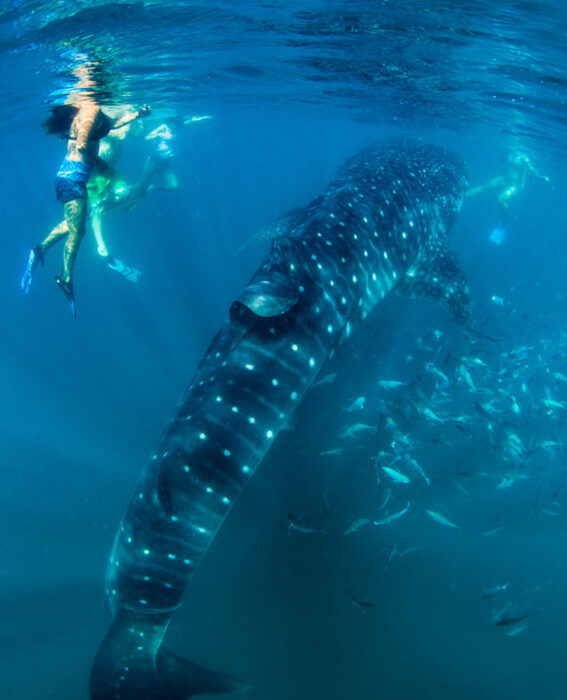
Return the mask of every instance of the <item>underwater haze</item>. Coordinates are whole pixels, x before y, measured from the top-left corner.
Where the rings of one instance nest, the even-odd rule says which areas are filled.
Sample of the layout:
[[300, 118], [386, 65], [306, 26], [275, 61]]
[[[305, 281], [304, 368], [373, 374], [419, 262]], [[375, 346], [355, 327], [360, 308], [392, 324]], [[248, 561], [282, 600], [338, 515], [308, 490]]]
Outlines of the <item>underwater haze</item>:
[[[567, 9], [563, 2], [426, 0], [213, 2], [5, 0], [0, 10], [0, 146], [3, 156], [0, 357], [2, 471], [0, 475], [0, 698], [8, 700], [88, 700], [91, 663], [111, 621], [103, 581], [115, 535], [141, 473], [217, 329], [227, 320], [230, 306], [287, 228], [283, 215], [305, 207], [324, 191], [347, 159], [374, 142], [393, 137], [422, 140], [460, 154], [466, 164], [469, 191], [448, 239], [469, 284], [472, 322], [465, 329], [436, 301], [393, 292], [338, 346], [235, 505], [189, 584], [168, 628], [166, 646], [186, 659], [245, 681], [249, 700], [533, 700], [567, 700], [567, 312], [565, 183], [567, 179]], [[98, 69], [101, 108], [111, 113], [151, 106], [137, 137], [126, 137], [117, 169], [128, 185], [138, 183], [152, 148], [151, 130], [168, 123], [175, 133], [169, 166], [178, 187], [153, 186], [131, 209], [120, 205], [104, 213], [104, 236], [115, 260], [140, 273], [129, 278], [99, 254], [90, 220], [73, 270], [76, 319], [54, 279], [61, 272], [62, 244], [47, 251], [27, 295], [19, 286], [30, 251], [63, 217], [53, 184], [67, 144], [41, 127], [52, 106], [63, 104], [75, 87], [78, 68], [87, 64]]]

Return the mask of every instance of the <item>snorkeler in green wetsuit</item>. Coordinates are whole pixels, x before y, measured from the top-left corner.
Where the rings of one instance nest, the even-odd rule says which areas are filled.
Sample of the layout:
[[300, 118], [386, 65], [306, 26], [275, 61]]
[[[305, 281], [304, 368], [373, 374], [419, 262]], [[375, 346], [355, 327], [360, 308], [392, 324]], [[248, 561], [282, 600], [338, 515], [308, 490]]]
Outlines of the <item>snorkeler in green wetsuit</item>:
[[139, 270], [128, 266], [110, 254], [108, 247], [103, 236], [102, 220], [107, 211], [123, 202], [128, 196], [129, 188], [126, 182], [118, 172], [111, 166], [107, 164], [100, 158], [97, 167], [91, 176], [87, 185], [87, 189], [90, 206], [90, 219], [97, 245], [97, 252], [105, 261], [109, 268], [117, 272], [130, 281], [136, 282], [141, 274]]
[[124, 203], [129, 197], [132, 189], [116, 169], [116, 165], [121, 155], [125, 141], [137, 137], [142, 138], [143, 130], [140, 122], [131, 122], [121, 128], [114, 130], [101, 141], [97, 163], [87, 186], [90, 205], [90, 220], [97, 245], [98, 255], [102, 257], [109, 268], [117, 272], [130, 281], [136, 282], [140, 275], [140, 271], [125, 264], [111, 254], [104, 232], [103, 221], [108, 211]]
[[[91, 209], [90, 219], [97, 244], [97, 253], [105, 259], [108, 266], [129, 280], [135, 282], [141, 274], [138, 270], [126, 265], [111, 254], [103, 230], [103, 220], [107, 211], [119, 205], [126, 211], [134, 209], [148, 192], [155, 190], [176, 190], [179, 185], [177, 176], [172, 167], [175, 156], [173, 146], [178, 128], [213, 118], [208, 115], [196, 115], [188, 117], [174, 115], [144, 136], [142, 124], [134, 122], [114, 131], [102, 140], [100, 145], [98, 166], [91, 176], [88, 186]], [[136, 138], [145, 140], [150, 147], [150, 152], [145, 161], [142, 173], [138, 182], [128, 186], [115, 168], [122, 152], [124, 142]]]
[[527, 155], [518, 149], [508, 153], [506, 172], [496, 177], [484, 184], [467, 191], [466, 196], [473, 196], [492, 189], [498, 189], [497, 201], [499, 212], [499, 221], [489, 237], [491, 241], [498, 245], [502, 243], [507, 233], [508, 212], [509, 204], [525, 187], [527, 179], [530, 174], [548, 183], [550, 178], [540, 174], [536, 169]]

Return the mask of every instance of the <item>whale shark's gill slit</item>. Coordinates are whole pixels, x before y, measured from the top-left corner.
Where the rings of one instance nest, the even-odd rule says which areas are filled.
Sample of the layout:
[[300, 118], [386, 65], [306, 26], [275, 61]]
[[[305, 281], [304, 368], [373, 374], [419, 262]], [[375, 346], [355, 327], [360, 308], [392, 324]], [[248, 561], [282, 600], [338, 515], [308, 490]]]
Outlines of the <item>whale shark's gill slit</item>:
[[115, 541], [107, 572], [107, 592], [114, 620], [94, 662], [90, 680], [91, 700], [185, 700], [195, 695], [240, 690], [243, 684], [175, 657], [161, 646], [171, 613], [179, 606], [186, 584], [197, 569], [226, 516], [282, 428], [341, 339], [349, 335], [392, 289], [414, 296], [426, 294], [444, 302], [461, 322], [468, 323], [468, 289], [452, 253], [446, 248], [445, 237], [462, 203], [467, 182], [462, 161], [444, 150], [418, 142], [395, 140], [377, 144], [348, 160], [324, 193], [290, 218], [272, 247], [272, 252], [230, 309], [230, 318], [216, 334], [165, 431], [154, 456], [142, 474]]
[[165, 514], [170, 518], [173, 512], [171, 498], [168, 483], [168, 474], [167, 470], [160, 470], [157, 482], [157, 496], [160, 504]]

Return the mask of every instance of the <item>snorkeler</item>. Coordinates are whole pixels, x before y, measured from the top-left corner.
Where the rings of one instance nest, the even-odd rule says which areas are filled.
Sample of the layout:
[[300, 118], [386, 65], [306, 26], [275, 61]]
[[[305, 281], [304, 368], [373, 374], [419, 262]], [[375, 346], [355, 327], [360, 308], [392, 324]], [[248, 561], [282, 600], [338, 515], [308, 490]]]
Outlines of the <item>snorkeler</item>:
[[90, 219], [97, 246], [98, 255], [104, 259], [109, 268], [117, 272], [130, 281], [136, 282], [141, 274], [139, 270], [126, 265], [111, 254], [103, 233], [103, 218], [108, 211], [124, 202], [128, 197], [131, 189], [115, 167], [121, 155], [126, 137], [141, 135], [140, 129], [134, 128], [135, 124], [130, 122], [114, 130], [100, 141], [99, 157], [87, 185], [87, 189], [90, 208]]
[[171, 144], [175, 138], [175, 134], [170, 125], [163, 123], [148, 134], [144, 139], [150, 142], [152, 149], [145, 162], [140, 181], [131, 187], [125, 205], [126, 210], [132, 209], [137, 205], [147, 192], [155, 189], [174, 190], [178, 189], [178, 179], [171, 166], [171, 162], [175, 154]]
[[508, 208], [511, 200], [523, 190], [526, 184], [527, 178], [530, 173], [542, 180], [549, 183], [549, 177], [540, 174], [535, 168], [526, 154], [518, 150], [514, 150], [508, 154], [506, 173], [495, 178], [486, 183], [467, 192], [466, 196], [473, 196], [492, 189], [499, 189], [497, 199], [499, 214], [499, 221], [489, 237], [491, 241], [498, 245], [502, 243], [507, 234]]
[[97, 245], [97, 253], [104, 258], [109, 268], [116, 271], [130, 281], [136, 282], [141, 272], [117, 259], [111, 254], [103, 232], [103, 218], [107, 211], [122, 204], [127, 211], [136, 207], [148, 191], [159, 189], [166, 190], [176, 190], [178, 186], [177, 176], [170, 165], [175, 155], [172, 146], [178, 128], [213, 118], [207, 115], [198, 115], [187, 117], [172, 115], [167, 123], [163, 123], [144, 137], [151, 145], [151, 152], [146, 159], [140, 179], [135, 185], [128, 186], [115, 167], [121, 155], [124, 143], [126, 139], [143, 137], [143, 128], [140, 122], [130, 123], [115, 130], [101, 140], [97, 164], [89, 180], [87, 187], [90, 206], [90, 218]]
[[183, 127], [214, 118], [209, 115], [195, 115], [191, 116], [171, 115], [166, 123], [162, 123], [145, 136], [144, 140], [149, 142], [151, 150], [145, 161], [143, 170], [139, 181], [127, 189], [126, 193], [121, 193], [119, 203], [124, 204], [124, 210], [130, 210], [136, 207], [147, 192], [154, 190], [172, 191], [177, 190], [179, 185], [177, 176], [172, 167], [172, 162], [175, 157], [173, 143], [177, 137], [177, 131]]
[[75, 316], [72, 274], [74, 264], [80, 244], [85, 232], [87, 209], [87, 183], [98, 158], [99, 141], [110, 132], [136, 119], [150, 114], [151, 110], [146, 106], [117, 120], [113, 120], [103, 112], [98, 103], [88, 68], [81, 68], [79, 85], [81, 89], [68, 104], [54, 107], [44, 126], [48, 133], [57, 133], [68, 140], [67, 153], [57, 174], [55, 183], [57, 199], [64, 204], [65, 219], [53, 229], [41, 243], [36, 244], [30, 252], [27, 266], [21, 281], [21, 289], [28, 294], [34, 272], [39, 263], [43, 261], [45, 252], [62, 238], [67, 237], [63, 255], [63, 269], [56, 281], [70, 303], [72, 311]]

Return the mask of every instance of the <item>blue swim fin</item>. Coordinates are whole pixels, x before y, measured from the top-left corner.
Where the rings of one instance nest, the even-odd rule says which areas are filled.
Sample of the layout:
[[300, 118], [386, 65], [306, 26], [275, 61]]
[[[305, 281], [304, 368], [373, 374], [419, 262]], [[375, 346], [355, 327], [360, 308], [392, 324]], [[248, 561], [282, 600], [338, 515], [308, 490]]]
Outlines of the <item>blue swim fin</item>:
[[113, 257], [110, 257], [107, 262], [108, 267], [113, 270], [117, 272], [127, 279], [132, 282], [137, 282], [139, 277], [142, 273], [135, 268], [130, 267], [126, 265], [121, 261]]
[[489, 235], [489, 240], [497, 245], [501, 245], [505, 239], [507, 234], [507, 229], [502, 225], [497, 225], [493, 230], [490, 236]]
[[123, 609], [117, 615], [95, 658], [90, 679], [90, 700], [187, 700], [195, 696], [241, 692], [248, 689], [247, 685], [231, 677], [204, 668], [160, 647], [167, 624], [168, 617], [157, 614], [138, 614]]
[[40, 245], [36, 244], [30, 251], [26, 267], [21, 282], [21, 288], [26, 295], [28, 293], [31, 286], [33, 275], [39, 263], [44, 264], [44, 258], [42, 254]]

